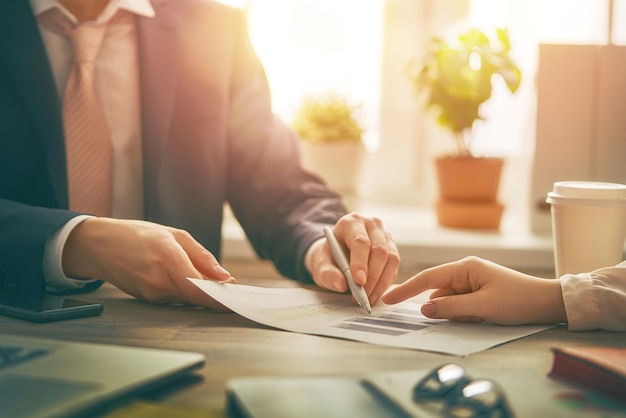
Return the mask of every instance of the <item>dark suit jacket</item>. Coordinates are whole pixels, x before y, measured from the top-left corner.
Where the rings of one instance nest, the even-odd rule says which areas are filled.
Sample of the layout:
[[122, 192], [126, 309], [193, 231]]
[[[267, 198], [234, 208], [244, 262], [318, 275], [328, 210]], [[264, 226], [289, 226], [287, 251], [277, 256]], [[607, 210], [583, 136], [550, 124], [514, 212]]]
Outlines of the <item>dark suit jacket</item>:
[[[223, 204], [228, 201], [260, 257], [272, 260], [283, 275], [302, 280], [311, 280], [303, 267], [303, 255], [310, 243], [322, 235], [321, 224], [335, 222], [345, 211], [338, 197], [301, 167], [296, 136], [271, 113], [269, 90], [263, 70], [249, 43], [245, 19], [242, 13], [214, 2], [197, 0], [153, 0], [156, 18], [137, 18], [140, 65], [144, 174], [145, 219], [187, 230], [210, 251], [219, 258]], [[42, 258], [46, 237], [77, 214], [68, 210], [64, 142], [60, 103], [45, 49], [27, 0], [1, 0], [0, 10], [0, 289], [40, 289], [43, 285]]]

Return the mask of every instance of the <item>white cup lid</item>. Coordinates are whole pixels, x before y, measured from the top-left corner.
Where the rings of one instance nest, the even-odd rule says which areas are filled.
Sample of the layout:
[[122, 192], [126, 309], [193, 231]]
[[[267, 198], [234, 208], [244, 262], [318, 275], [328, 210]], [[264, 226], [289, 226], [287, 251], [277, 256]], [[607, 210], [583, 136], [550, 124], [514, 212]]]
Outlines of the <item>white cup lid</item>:
[[626, 206], [626, 185], [617, 183], [582, 181], [561, 181], [553, 183], [553, 191], [549, 192], [546, 201], [551, 204], [558, 203], [564, 203], [587, 204], [595, 206]]

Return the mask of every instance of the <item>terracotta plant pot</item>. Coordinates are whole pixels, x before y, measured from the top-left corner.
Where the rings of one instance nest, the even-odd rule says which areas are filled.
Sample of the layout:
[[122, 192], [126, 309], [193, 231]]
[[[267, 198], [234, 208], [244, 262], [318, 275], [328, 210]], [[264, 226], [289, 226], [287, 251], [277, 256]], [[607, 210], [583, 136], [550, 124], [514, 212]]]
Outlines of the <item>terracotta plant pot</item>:
[[439, 157], [436, 161], [440, 198], [436, 205], [437, 215], [439, 225], [457, 228], [480, 229], [498, 229], [504, 209], [503, 205], [497, 201], [500, 179], [504, 160], [500, 158], [446, 157]]

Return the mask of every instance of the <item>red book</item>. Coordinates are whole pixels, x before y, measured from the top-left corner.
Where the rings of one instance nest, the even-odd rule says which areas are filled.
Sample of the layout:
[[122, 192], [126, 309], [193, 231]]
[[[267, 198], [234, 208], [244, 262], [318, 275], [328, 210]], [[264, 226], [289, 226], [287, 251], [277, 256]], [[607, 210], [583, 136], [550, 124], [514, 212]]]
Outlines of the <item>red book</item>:
[[552, 367], [549, 375], [570, 383], [605, 394], [626, 403], [626, 349], [597, 347], [553, 347], [552, 351], [554, 356]]

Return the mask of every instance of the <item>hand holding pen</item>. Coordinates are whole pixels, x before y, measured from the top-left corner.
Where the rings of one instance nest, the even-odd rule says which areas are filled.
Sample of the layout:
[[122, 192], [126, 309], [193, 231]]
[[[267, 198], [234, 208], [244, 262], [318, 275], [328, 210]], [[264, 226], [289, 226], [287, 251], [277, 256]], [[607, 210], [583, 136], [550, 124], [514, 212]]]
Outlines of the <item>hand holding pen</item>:
[[363, 286], [356, 284], [350, 270], [348, 258], [336, 237], [330, 227], [326, 226], [324, 230], [325, 235], [332, 254], [335, 261], [345, 277], [351, 292], [358, 304], [366, 310], [371, 315], [371, 308], [367, 294]]
[[319, 239], [310, 246], [305, 258], [305, 266], [312, 276], [313, 280], [319, 287], [339, 292], [349, 291], [349, 282], [339, 265], [339, 261], [335, 261], [330, 249], [331, 242], [338, 241], [339, 245], [352, 279], [363, 288], [371, 306], [375, 306], [380, 298], [396, 278], [400, 262], [399, 252], [395, 243], [388, 232], [384, 228], [381, 220], [373, 217], [368, 217], [354, 212], [345, 215], [338, 220], [334, 226], [328, 225], [329, 231], [333, 234], [323, 233], [331, 239]]

